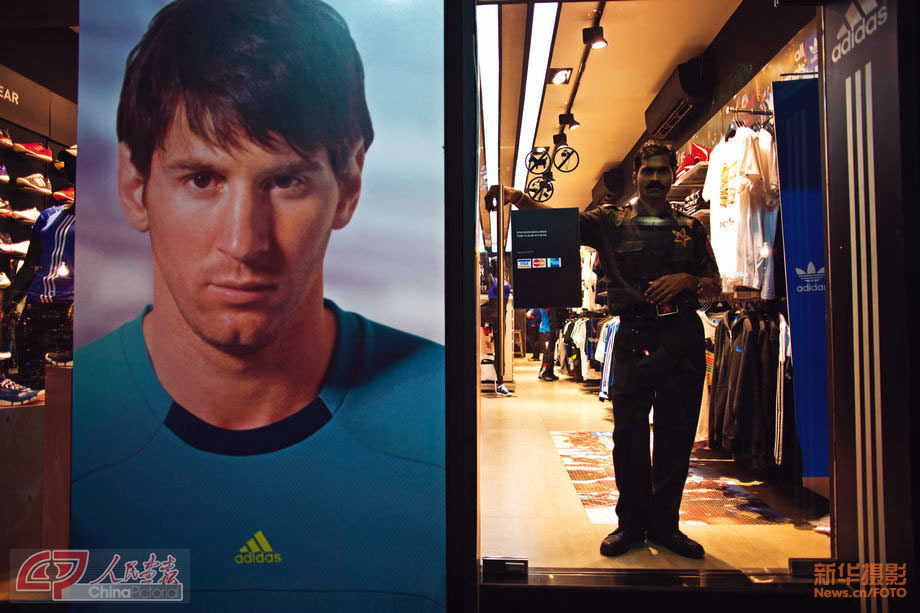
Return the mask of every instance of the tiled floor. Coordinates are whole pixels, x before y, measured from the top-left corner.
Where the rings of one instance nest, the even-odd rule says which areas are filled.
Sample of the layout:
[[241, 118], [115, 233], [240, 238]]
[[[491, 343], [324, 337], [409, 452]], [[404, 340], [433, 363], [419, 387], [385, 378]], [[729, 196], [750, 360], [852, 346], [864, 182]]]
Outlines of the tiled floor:
[[827, 557], [830, 553], [830, 538], [814, 531], [811, 527], [792, 524], [765, 525], [684, 525], [682, 530], [703, 544], [708, 553], [703, 560], [690, 560], [650, 546], [638, 546], [624, 556], [607, 558], [599, 554], [599, 542], [616, 526], [591, 523], [549, 434], [555, 431], [610, 431], [613, 427], [610, 403], [600, 401], [580, 385], [564, 379], [551, 384], [537, 380], [538, 363], [519, 359], [514, 364], [515, 395], [508, 398], [483, 397], [480, 442], [480, 510], [482, 555], [526, 556], [531, 567], [584, 568], [701, 568], [785, 569], [790, 557]]

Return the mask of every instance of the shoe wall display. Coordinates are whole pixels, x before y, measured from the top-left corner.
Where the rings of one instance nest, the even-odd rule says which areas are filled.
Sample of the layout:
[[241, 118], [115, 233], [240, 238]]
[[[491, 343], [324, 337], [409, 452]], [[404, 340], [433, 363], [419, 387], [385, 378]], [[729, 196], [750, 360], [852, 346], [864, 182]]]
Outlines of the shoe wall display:
[[[27, 279], [22, 278], [23, 263], [33, 256], [29, 255], [34, 225], [43, 211], [51, 207], [72, 207], [76, 196], [74, 191], [76, 145], [71, 143], [57, 143], [50, 141], [46, 135], [36, 133], [11, 123], [0, 116], [0, 297], [14, 288], [22, 288]], [[32, 381], [21, 369], [23, 359], [31, 365], [33, 358], [25, 358], [24, 350], [32, 354], [37, 347], [44, 347], [30, 342], [34, 330], [20, 320], [11, 319], [8, 324], [11, 328], [4, 332], [12, 333], [15, 328], [15, 341], [0, 353], [0, 406], [39, 403], [44, 401], [44, 392], [33, 381], [29, 387], [21, 384]], [[41, 362], [50, 368], [71, 366], [73, 352], [45, 348], [40, 352]]]

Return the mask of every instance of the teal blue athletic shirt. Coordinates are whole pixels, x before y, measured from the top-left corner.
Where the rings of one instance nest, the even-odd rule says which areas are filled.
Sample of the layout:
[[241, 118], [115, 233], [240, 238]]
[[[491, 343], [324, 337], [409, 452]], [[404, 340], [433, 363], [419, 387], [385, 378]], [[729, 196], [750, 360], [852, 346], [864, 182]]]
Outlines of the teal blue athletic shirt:
[[344, 311], [327, 301], [337, 318], [338, 332], [329, 369], [318, 398], [298, 413], [266, 427], [243, 431], [222, 430], [197, 419], [171, 399], [157, 380], [142, 337], [142, 315], [76, 352], [74, 379], [71, 542], [73, 548], [190, 549], [190, 606], [195, 610], [412, 611], [443, 611], [445, 604], [444, 347]]

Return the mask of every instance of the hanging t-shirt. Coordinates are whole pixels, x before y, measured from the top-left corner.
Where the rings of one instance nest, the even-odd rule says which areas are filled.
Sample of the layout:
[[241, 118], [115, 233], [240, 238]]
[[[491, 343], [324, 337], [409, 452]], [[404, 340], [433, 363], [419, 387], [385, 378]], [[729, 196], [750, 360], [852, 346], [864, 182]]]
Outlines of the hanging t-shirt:
[[600, 401], [609, 399], [609, 388], [612, 381], [614, 345], [614, 341], [621, 319], [617, 316], [612, 319], [608, 327], [608, 331], [606, 340], [605, 351], [599, 396]]
[[715, 333], [718, 326], [718, 321], [713, 322], [704, 311], [696, 311], [702, 322], [705, 337], [706, 375], [704, 379], [699, 418], [694, 442], [709, 442], [709, 438], [710, 389], [714, 360], [714, 347]]
[[783, 448], [782, 444], [784, 424], [784, 414], [785, 380], [791, 364], [791, 336], [789, 327], [784, 316], [779, 314], [779, 345], [776, 387], [775, 423], [774, 440], [774, 461], [776, 465], [783, 465]]
[[761, 129], [756, 135], [759, 164], [762, 175], [757, 193], [756, 211], [759, 219], [760, 235], [760, 247], [755, 254], [755, 267], [762, 299], [776, 299], [774, 255], [774, 242], [777, 226], [779, 210], [779, 177], [777, 151], [774, 137], [767, 129]]
[[732, 138], [722, 141], [713, 149], [702, 194], [703, 198], [710, 201], [711, 243], [723, 281], [723, 289], [730, 291], [736, 284], [753, 285], [756, 277], [754, 269], [755, 261], [751, 231], [751, 191], [754, 181], [761, 178], [754, 130], [740, 126]]
[[593, 270], [597, 260], [597, 252], [592, 248], [585, 246], [580, 246], [580, 252], [582, 265], [581, 274], [583, 299], [582, 308], [589, 310], [594, 310], [596, 306], [596, 293], [597, 275]]

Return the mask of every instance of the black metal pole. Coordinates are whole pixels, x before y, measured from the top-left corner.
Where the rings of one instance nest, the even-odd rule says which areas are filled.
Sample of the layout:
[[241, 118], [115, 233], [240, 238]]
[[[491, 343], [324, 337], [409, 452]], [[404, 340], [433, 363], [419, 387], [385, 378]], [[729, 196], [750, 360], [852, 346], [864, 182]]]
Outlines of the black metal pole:
[[496, 386], [503, 384], [504, 369], [503, 354], [503, 346], [505, 330], [504, 262], [505, 243], [504, 228], [504, 191], [499, 185], [498, 198], [497, 217], [496, 221], [497, 237], [496, 245], [498, 258], [496, 267], [497, 277], [498, 313], [494, 339], [495, 353]]

